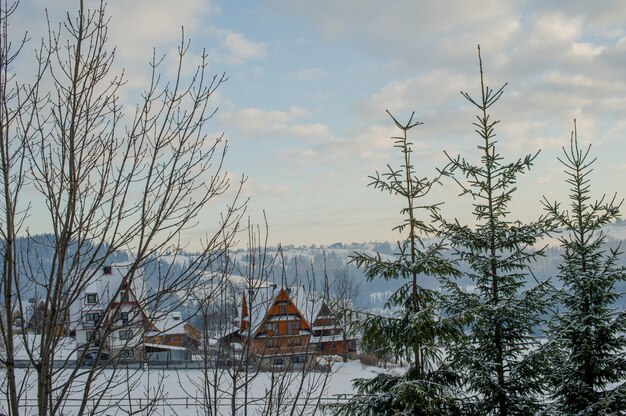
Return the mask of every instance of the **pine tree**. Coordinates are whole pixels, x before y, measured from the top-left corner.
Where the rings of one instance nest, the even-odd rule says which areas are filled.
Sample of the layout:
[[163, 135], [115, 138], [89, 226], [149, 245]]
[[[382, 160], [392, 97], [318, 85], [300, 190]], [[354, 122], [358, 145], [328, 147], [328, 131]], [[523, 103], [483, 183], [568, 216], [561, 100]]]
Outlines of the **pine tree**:
[[406, 124], [402, 124], [388, 112], [397, 126], [404, 133], [399, 137], [393, 137], [395, 147], [400, 150], [403, 160], [399, 170], [388, 165], [385, 173], [376, 173], [371, 184], [374, 188], [401, 197], [406, 204], [401, 211], [403, 222], [393, 229], [406, 234], [406, 239], [398, 243], [398, 252], [395, 259], [384, 258], [379, 253], [373, 256], [365, 253], [356, 254], [351, 260], [364, 269], [367, 278], [401, 279], [407, 282], [389, 298], [384, 307], [396, 310], [391, 317], [369, 315], [353, 323], [363, 330], [362, 346], [380, 357], [393, 357], [410, 363], [409, 370], [402, 376], [384, 374], [371, 379], [356, 380], [354, 385], [359, 393], [346, 404], [334, 408], [336, 413], [346, 415], [394, 415], [401, 414], [426, 415], [455, 414], [458, 407], [451, 390], [454, 384], [454, 376], [442, 366], [440, 343], [460, 333], [460, 329], [449, 319], [439, 317], [440, 294], [424, 287], [421, 280], [425, 275], [443, 278], [457, 274], [456, 269], [441, 256], [445, 246], [439, 241], [427, 244], [423, 238], [434, 233], [432, 225], [418, 217], [418, 212], [426, 212], [425, 216], [430, 222], [430, 213], [437, 210], [437, 205], [419, 204], [439, 179], [418, 178], [412, 160], [412, 144], [407, 137], [407, 131], [423, 123], [413, 121], [414, 113]]
[[559, 159], [565, 168], [566, 181], [570, 187], [570, 210], [562, 209], [559, 203], [551, 203], [544, 199], [544, 206], [563, 232], [559, 239], [563, 251], [562, 263], [559, 267], [559, 278], [563, 286], [556, 297], [562, 309], [555, 318], [555, 323], [551, 329], [551, 342], [556, 348], [552, 372], [554, 408], [561, 414], [574, 415], [626, 415], [626, 361], [624, 357], [626, 349], [626, 313], [616, 309], [616, 301], [623, 295], [616, 291], [616, 285], [626, 280], [626, 269], [618, 264], [620, 249], [607, 249], [606, 235], [602, 231], [602, 227], [617, 219], [622, 201], [617, 201], [615, 196], [609, 200], [604, 195], [600, 200], [591, 202], [589, 176], [596, 159], [589, 158], [590, 146], [585, 149], [579, 147], [575, 123], [568, 151], [563, 147], [564, 158]]
[[467, 92], [462, 95], [478, 109], [477, 121], [473, 123], [479, 136], [480, 164], [473, 164], [460, 156], [452, 157], [446, 153], [450, 163], [441, 171], [461, 186], [461, 196], [471, 197], [476, 224], [471, 226], [439, 217], [441, 234], [447, 238], [455, 257], [466, 271], [466, 277], [471, 279], [476, 289], [464, 290], [452, 281], [448, 287], [452, 301], [447, 310], [449, 314], [466, 314], [466, 338], [448, 347], [457, 369], [464, 377], [465, 397], [463, 401], [464, 413], [482, 415], [531, 415], [540, 408], [539, 396], [543, 389], [541, 373], [543, 364], [534, 333], [546, 306], [545, 299], [546, 285], [532, 281], [531, 262], [543, 252], [535, 248], [536, 241], [545, 234], [548, 223], [543, 219], [528, 223], [511, 220], [509, 209], [516, 187], [516, 178], [529, 170], [538, 153], [507, 163], [497, 150], [494, 129], [498, 122], [491, 119], [490, 109], [502, 95], [506, 84], [496, 91], [484, 85], [482, 58], [478, 47], [481, 90], [481, 98], [475, 101]]

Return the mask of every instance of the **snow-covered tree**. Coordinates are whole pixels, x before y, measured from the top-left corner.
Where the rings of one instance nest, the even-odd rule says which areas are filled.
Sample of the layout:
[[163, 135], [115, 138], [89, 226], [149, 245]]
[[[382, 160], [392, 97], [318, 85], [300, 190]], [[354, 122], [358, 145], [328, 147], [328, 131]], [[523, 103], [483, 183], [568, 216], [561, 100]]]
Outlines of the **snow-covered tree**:
[[564, 157], [559, 159], [565, 168], [566, 181], [570, 188], [570, 209], [564, 209], [558, 202], [551, 203], [545, 198], [544, 206], [563, 232], [559, 240], [563, 251], [562, 263], [559, 267], [559, 278], [563, 286], [556, 296], [561, 309], [555, 317], [555, 321], [551, 329], [551, 342], [555, 349], [552, 374], [554, 407], [558, 414], [577, 415], [623, 415], [626, 411], [626, 361], [624, 357], [626, 349], [626, 312], [617, 310], [616, 301], [623, 295], [616, 291], [616, 284], [626, 281], [626, 269], [619, 264], [620, 249], [609, 249], [602, 227], [617, 219], [622, 201], [604, 196], [595, 202], [590, 199], [590, 175], [595, 158], [589, 158], [590, 147], [580, 148], [575, 125], [569, 148], [563, 148]]
[[403, 220], [395, 229], [404, 234], [403, 240], [398, 243], [396, 256], [370, 255], [358, 252], [351, 260], [359, 267], [364, 269], [367, 278], [402, 279], [406, 283], [390, 296], [384, 307], [395, 311], [388, 317], [369, 315], [355, 322], [363, 331], [362, 346], [380, 357], [390, 356], [411, 363], [408, 371], [400, 376], [383, 374], [371, 379], [361, 379], [354, 381], [358, 394], [347, 403], [334, 409], [340, 414], [351, 415], [379, 415], [406, 414], [427, 415], [454, 414], [457, 404], [452, 393], [454, 378], [442, 365], [443, 359], [439, 345], [447, 339], [459, 334], [460, 328], [454, 325], [451, 320], [439, 317], [440, 294], [425, 287], [421, 281], [425, 275], [444, 279], [457, 273], [455, 268], [441, 256], [445, 248], [441, 242], [427, 243], [423, 238], [434, 233], [430, 220], [430, 213], [437, 210], [437, 204], [426, 204], [420, 203], [439, 179], [418, 178], [412, 159], [412, 143], [408, 140], [407, 133], [410, 129], [423, 123], [413, 121], [413, 114], [406, 124], [402, 124], [390, 114], [396, 125], [404, 134], [393, 138], [395, 147], [402, 153], [402, 160], [399, 170], [387, 165], [387, 171], [371, 177], [373, 187], [401, 198], [406, 204], [401, 212]]
[[539, 396], [543, 390], [541, 371], [544, 365], [540, 355], [535, 352], [538, 346], [534, 331], [546, 306], [544, 285], [535, 282], [529, 266], [542, 251], [535, 248], [536, 241], [545, 234], [547, 223], [544, 219], [535, 222], [525, 223], [511, 219], [509, 208], [515, 190], [516, 178], [529, 170], [537, 153], [507, 163], [497, 150], [494, 129], [499, 121], [491, 119], [490, 108], [500, 99], [506, 84], [495, 91], [484, 84], [483, 69], [479, 46], [478, 51], [480, 70], [480, 98], [476, 100], [466, 93], [461, 94], [478, 109], [477, 120], [473, 123], [479, 136], [480, 163], [474, 164], [460, 156], [452, 157], [446, 152], [449, 162], [442, 172], [461, 187], [461, 197], [467, 197], [472, 205], [475, 224], [465, 226], [455, 219], [450, 221], [439, 216], [441, 234], [448, 240], [455, 257], [473, 282], [474, 290], [462, 290], [460, 286], [450, 282], [451, 303], [446, 311], [451, 314], [464, 314], [466, 318], [466, 338], [448, 347], [458, 370], [463, 374], [465, 394], [463, 401], [464, 413], [482, 415], [529, 415], [540, 407]]

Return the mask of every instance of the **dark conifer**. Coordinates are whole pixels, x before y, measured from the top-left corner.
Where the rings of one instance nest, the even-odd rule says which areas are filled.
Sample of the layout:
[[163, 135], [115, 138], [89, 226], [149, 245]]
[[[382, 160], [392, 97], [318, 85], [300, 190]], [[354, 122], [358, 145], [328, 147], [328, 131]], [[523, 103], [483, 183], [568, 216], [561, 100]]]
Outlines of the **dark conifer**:
[[[351, 260], [364, 269], [367, 278], [401, 279], [407, 282], [389, 298], [384, 307], [396, 311], [389, 317], [369, 315], [354, 322], [363, 330], [362, 346], [380, 357], [391, 357], [409, 362], [410, 366], [405, 375], [397, 376], [385, 374], [371, 379], [361, 379], [354, 381], [358, 394], [344, 405], [333, 408], [336, 413], [344, 415], [394, 415], [398, 414], [429, 415], [455, 414], [459, 407], [452, 389], [456, 378], [443, 364], [440, 345], [459, 333], [460, 329], [450, 319], [439, 317], [441, 295], [437, 292], [424, 287], [422, 279], [426, 276], [442, 278], [457, 274], [455, 268], [441, 256], [445, 246], [438, 239], [429, 244], [423, 240], [424, 236], [433, 235], [434, 231], [430, 223], [430, 212], [437, 211], [437, 205], [420, 203], [438, 179], [418, 178], [412, 160], [412, 144], [407, 137], [407, 131], [423, 123], [413, 121], [413, 114], [406, 124], [402, 124], [390, 114], [397, 127], [403, 132], [402, 136], [393, 137], [394, 145], [402, 153], [402, 160], [399, 170], [388, 165], [386, 172], [372, 176], [372, 187], [402, 198], [406, 205], [401, 211], [403, 221], [395, 228], [406, 237], [398, 245], [396, 256], [392, 259], [376, 254], [357, 253]], [[417, 214], [424, 213], [422, 218]]]
[[626, 281], [626, 270], [618, 262], [621, 253], [619, 247], [612, 249], [607, 247], [606, 237], [601, 228], [617, 219], [622, 201], [617, 201], [615, 195], [611, 199], [604, 197], [592, 202], [590, 194], [590, 176], [595, 159], [589, 157], [590, 147], [580, 148], [575, 125], [569, 148], [563, 148], [564, 157], [558, 160], [565, 166], [566, 182], [570, 187], [570, 210], [563, 209], [558, 202], [551, 203], [544, 198], [544, 206], [563, 232], [559, 239], [563, 253], [562, 263], [559, 267], [559, 278], [563, 288], [558, 293], [557, 300], [562, 309], [556, 315], [554, 324], [551, 328], [551, 344], [555, 351], [552, 371], [554, 412], [565, 415], [626, 415], [626, 337], [626, 314], [615, 306], [621, 295], [615, 288], [619, 283]]
[[543, 251], [536, 248], [536, 243], [546, 232], [548, 223], [544, 220], [527, 223], [512, 220], [509, 207], [516, 189], [516, 178], [529, 170], [538, 152], [507, 163], [497, 150], [494, 129], [499, 122], [491, 118], [490, 109], [501, 97], [506, 84], [495, 91], [484, 84], [483, 67], [479, 49], [481, 96], [477, 101], [463, 91], [463, 96], [478, 109], [477, 121], [473, 123], [479, 136], [480, 163], [474, 164], [460, 156], [452, 157], [446, 153], [450, 162], [442, 172], [461, 187], [461, 197], [466, 197], [473, 207], [475, 224], [465, 225], [439, 217], [441, 234], [449, 241], [453, 252], [473, 284], [471, 288], [461, 288], [452, 281], [448, 287], [452, 301], [447, 310], [451, 314], [464, 314], [466, 318], [466, 339], [450, 346], [450, 353], [454, 360], [457, 370], [463, 374], [465, 382], [464, 413], [480, 415], [531, 415], [540, 408], [540, 395], [543, 391], [542, 372], [544, 366], [534, 332], [546, 307], [545, 297], [546, 285], [535, 282], [529, 266]]

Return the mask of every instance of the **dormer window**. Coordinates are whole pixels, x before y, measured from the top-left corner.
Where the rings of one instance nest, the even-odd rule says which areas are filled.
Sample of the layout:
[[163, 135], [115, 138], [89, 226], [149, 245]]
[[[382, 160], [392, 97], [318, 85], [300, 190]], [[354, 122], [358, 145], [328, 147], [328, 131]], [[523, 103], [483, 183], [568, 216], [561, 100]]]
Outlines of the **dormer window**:
[[86, 295], [86, 304], [96, 304], [98, 300], [98, 297], [96, 293], [89, 293], [87, 294]]

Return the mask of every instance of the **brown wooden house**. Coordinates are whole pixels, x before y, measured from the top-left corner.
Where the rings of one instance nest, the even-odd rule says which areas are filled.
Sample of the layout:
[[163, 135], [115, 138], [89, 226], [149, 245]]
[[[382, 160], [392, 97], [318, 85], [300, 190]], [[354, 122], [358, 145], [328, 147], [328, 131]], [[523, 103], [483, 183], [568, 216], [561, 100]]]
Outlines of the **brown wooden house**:
[[337, 322], [337, 318], [331, 311], [326, 302], [323, 302], [312, 326], [312, 334], [310, 343], [316, 346], [319, 355], [345, 355], [351, 359], [356, 359], [356, 339], [344, 336], [344, 328]]
[[197, 353], [199, 349], [202, 336], [201, 331], [196, 328], [188, 322], [183, 320], [180, 312], [171, 312], [164, 318], [154, 323], [153, 328], [154, 334], [147, 337], [145, 346], [148, 359], [166, 361], [177, 361], [190, 360], [193, 353]]
[[338, 355], [343, 354], [343, 329], [339, 326], [322, 298], [305, 291], [302, 286], [274, 290], [272, 294], [261, 295], [255, 294], [251, 303], [243, 295], [241, 307], [241, 318], [238, 335], [243, 344], [247, 344], [248, 356], [253, 359], [260, 368], [281, 370], [313, 367], [319, 354]]

